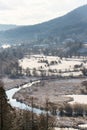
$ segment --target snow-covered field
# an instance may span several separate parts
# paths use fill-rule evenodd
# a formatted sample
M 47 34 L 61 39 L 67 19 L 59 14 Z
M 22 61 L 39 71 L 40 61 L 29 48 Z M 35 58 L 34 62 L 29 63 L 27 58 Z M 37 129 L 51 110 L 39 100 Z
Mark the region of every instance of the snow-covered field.
M 82 76 L 83 74 L 81 70 L 84 68 L 87 68 L 87 60 L 86 62 L 87 58 L 86 57 L 82 57 L 78 58 L 79 57 L 67 58 L 63 58 L 65 57 L 61 58 L 56 56 L 52 56 L 36 55 L 31 55 L 29 56 L 25 56 L 23 59 L 19 60 L 19 64 L 22 68 L 23 69 L 23 73 L 26 73 L 26 68 L 27 70 L 27 72 L 31 73 L 32 75 L 36 74 L 37 75 L 54 75 L 69 76 Z
M 70 102 L 71 104 L 78 103 L 83 104 L 87 104 L 87 95 L 67 95 L 68 97 L 72 97 L 73 99 L 74 100 Z

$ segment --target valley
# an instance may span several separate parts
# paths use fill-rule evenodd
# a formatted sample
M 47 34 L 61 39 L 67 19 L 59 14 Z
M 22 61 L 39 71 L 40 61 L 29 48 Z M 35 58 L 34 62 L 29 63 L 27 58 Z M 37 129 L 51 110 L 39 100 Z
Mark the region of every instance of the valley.
M 17 88 L 18 88 L 18 90 L 20 85 L 21 89 L 13 95 L 13 99 L 16 99 L 17 101 L 25 104 L 25 107 L 30 106 L 31 106 L 31 98 L 33 98 L 33 106 L 38 109 L 45 110 L 46 104 L 46 100 L 48 100 L 49 105 L 49 109 L 56 120 L 58 127 L 77 127 L 78 123 L 79 124 L 87 123 L 86 118 L 85 116 L 84 119 L 81 115 L 80 118 L 71 116 L 70 117 L 66 115 L 62 116 L 57 116 L 60 118 L 56 118 L 59 110 L 59 114 L 61 109 L 65 109 L 65 106 L 69 103 L 67 102 L 71 102 L 74 100 L 73 95 L 85 95 L 87 94 L 86 83 L 87 79 L 86 75 L 87 65 L 87 57 L 85 56 L 78 56 L 66 57 L 52 56 L 48 56 L 41 54 L 35 54 L 33 55 L 25 55 L 23 58 L 18 60 L 19 68 L 21 67 L 21 76 L 20 76 L 17 78 L 11 78 L 8 76 L 3 77 L 2 80 L 4 82 L 4 86 L 6 90 Z M 35 84 L 30 87 L 22 88 L 22 86 L 37 80 L 39 80 L 41 81 Z M 24 108 L 24 104 L 23 107 L 22 107 L 22 103 L 20 106 L 22 108 Z M 66 125 L 67 120 L 69 123 Z M 19 70 L 18 68 L 18 72 L 15 74 L 18 74 Z M 17 103 L 17 107 L 19 103 Z M 79 104 L 77 104 L 78 106 L 79 108 Z M 85 106 L 83 105 L 82 105 L 83 107 Z
M 0 24 L 0 130 L 87 130 L 87 13 L 86 15 L 87 9 L 87 4 L 77 8 L 61 17 L 55 18 L 45 22 L 36 24 L 34 25 L 30 25 Z

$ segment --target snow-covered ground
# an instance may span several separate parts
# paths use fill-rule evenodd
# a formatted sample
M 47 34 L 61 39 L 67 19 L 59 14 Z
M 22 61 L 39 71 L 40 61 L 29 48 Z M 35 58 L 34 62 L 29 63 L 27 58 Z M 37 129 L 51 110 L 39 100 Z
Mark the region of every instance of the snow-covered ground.
M 83 104 L 87 104 L 87 95 L 67 95 L 68 97 L 72 97 L 73 99 L 74 100 L 69 103 L 71 104 L 78 103 Z
M 81 69 L 85 67 L 86 69 L 87 67 L 87 58 L 85 57 L 77 58 L 79 57 L 67 58 L 61 58 L 56 56 L 52 56 L 38 55 L 32 55 L 28 56 L 25 56 L 23 59 L 19 60 L 19 64 L 25 72 L 26 69 L 29 69 L 31 74 L 33 74 L 33 70 L 36 71 L 37 75 L 40 75 L 42 73 L 46 75 L 54 75 L 69 76 L 79 76 L 83 75 Z
M 4 49 L 9 48 L 12 46 L 8 44 L 3 44 L 1 47 Z
M 77 130 L 79 129 L 69 128 L 57 128 L 56 126 L 55 130 Z
M 83 128 L 87 128 L 87 124 L 82 124 L 80 125 L 79 126 L 79 127 L 85 129 Z

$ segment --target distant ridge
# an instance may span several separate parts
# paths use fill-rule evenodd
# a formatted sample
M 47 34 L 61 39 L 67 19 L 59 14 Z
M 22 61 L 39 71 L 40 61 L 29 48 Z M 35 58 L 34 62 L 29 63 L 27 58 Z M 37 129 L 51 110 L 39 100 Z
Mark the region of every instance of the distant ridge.
M 16 25 L 8 24 L 0 24 L 0 31 L 3 31 L 12 29 L 18 27 Z
M 61 40 L 62 42 L 66 40 L 67 39 L 71 38 L 72 39 L 77 39 L 83 41 L 87 41 L 87 5 L 83 5 L 85 6 L 82 6 L 61 17 L 57 18 L 54 19 L 43 23 L 29 26 L 23 26 L 15 28 L 13 28 L 11 29 L 0 33 L 0 40 L 4 39 L 15 40 L 30 40 L 34 39 L 33 40 L 37 38 L 43 38 L 52 37 L 50 36 L 54 37 L 58 37 L 60 42 Z

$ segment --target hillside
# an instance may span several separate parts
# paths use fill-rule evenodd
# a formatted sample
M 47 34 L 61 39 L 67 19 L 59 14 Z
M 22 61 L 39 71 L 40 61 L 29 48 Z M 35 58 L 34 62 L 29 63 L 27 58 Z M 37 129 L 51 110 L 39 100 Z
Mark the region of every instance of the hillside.
M 0 31 L 5 31 L 11 29 L 13 29 L 17 27 L 18 26 L 14 25 L 8 24 L 10 25 L 6 24 L 0 24 Z
M 18 40 L 27 40 L 39 38 L 58 37 L 60 43 L 60 41 L 65 41 L 67 39 L 71 39 L 83 41 L 86 41 L 87 37 L 87 13 L 86 15 L 87 9 L 87 5 L 84 6 L 80 7 L 61 17 L 57 18 L 54 19 L 40 24 L 29 26 L 24 26 L 13 29 L 8 30 L 0 33 L 0 39 L 3 40 L 1 39 Z

